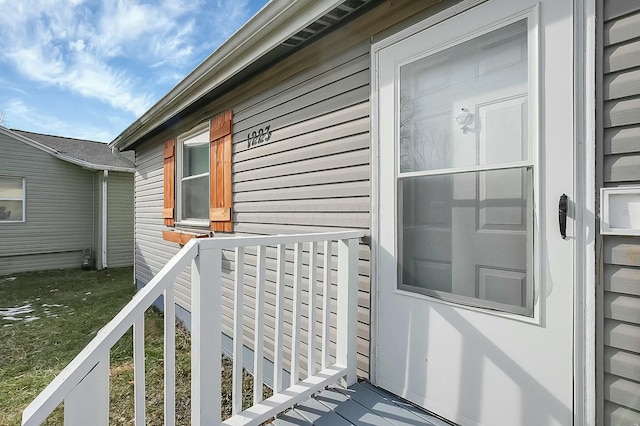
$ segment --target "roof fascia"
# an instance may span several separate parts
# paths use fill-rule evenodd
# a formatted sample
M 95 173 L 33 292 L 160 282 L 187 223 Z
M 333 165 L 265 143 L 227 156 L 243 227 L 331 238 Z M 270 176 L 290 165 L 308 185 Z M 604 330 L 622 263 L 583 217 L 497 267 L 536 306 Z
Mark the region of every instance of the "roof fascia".
M 300 0 L 296 1 L 286 0 L 272 0 L 251 19 L 152 107 L 112 141 L 108 146 L 122 151 L 160 125 L 164 123 L 215 88 L 229 79 L 296 33 L 341 4 L 345 0 Z
M 0 126 L 0 133 L 47 153 L 61 160 L 92 170 L 103 170 L 127 172 L 132 173 L 134 172 L 134 168 L 121 167 L 100 165 L 84 161 L 61 153 L 52 148 L 14 132 L 4 127 Z

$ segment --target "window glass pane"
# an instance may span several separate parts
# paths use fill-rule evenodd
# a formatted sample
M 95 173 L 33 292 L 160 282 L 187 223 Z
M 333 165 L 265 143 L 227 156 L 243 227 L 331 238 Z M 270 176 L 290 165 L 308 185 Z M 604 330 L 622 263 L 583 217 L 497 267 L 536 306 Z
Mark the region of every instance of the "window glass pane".
M 532 167 L 512 169 L 404 178 L 398 180 L 399 190 L 399 288 L 464 303 L 531 315 L 532 297 L 530 263 L 532 248 Z
M 185 143 L 183 150 L 183 176 L 186 177 L 197 175 L 209 172 L 209 145 L 208 141 L 203 143 Z
M 24 198 L 23 183 L 23 178 L 10 178 L 0 177 L 0 199 L 5 198 Z
M 4 200 L 0 199 L 0 221 L 23 221 L 23 201 L 12 201 Z
M 411 172 L 481 165 L 489 165 L 528 160 L 527 121 L 528 113 L 527 108 L 528 74 L 526 21 L 522 20 L 400 67 L 400 109 L 399 114 L 400 172 Z
M 182 181 L 182 219 L 209 219 L 209 176 L 207 175 Z

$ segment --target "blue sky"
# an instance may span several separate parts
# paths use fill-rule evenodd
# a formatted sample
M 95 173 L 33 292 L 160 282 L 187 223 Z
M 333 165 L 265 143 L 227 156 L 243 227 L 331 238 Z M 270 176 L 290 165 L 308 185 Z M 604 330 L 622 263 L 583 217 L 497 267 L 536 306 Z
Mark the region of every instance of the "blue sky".
M 5 112 L 3 126 L 27 131 L 109 142 L 164 95 L 268 2 L 266 0 L 0 0 L 0 109 Z

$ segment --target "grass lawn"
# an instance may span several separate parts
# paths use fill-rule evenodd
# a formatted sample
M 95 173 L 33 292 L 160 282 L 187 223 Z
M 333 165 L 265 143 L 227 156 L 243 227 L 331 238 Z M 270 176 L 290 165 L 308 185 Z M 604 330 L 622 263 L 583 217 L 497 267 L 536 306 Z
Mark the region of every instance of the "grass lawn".
M 66 270 L 16 274 L 0 277 L 0 425 L 20 425 L 22 411 L 44 388 L 82 349 L 95 335 L 131 298 L 135 291 L 131 268 L 97 271 Z M 163 314 L 150 309 L 145 316 L 146 381 L 147 393 L 147 424 L 163 425 Z M 111 381 L 110 424 L 133 424 L 133 385 L 132 338 L 130 330 L 111 350 Z M 190 350 L 189 333 L 179 326 L 176 331 L 176 424 L 189 424 Z M 223 357 L 223 419 L 230 416 L 230 388 L 231 362 Z M 59 407 L 45 424 L 58 425 L 63 424 L 63 410 Z M 244 393 L 245 407 L 251 399 L 251 377 L 245 373 Z

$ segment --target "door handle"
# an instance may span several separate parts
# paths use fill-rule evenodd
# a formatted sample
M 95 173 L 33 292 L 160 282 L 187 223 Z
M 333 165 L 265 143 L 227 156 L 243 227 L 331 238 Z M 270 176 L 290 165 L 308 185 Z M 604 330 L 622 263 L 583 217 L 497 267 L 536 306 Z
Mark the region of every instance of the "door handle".
M 564 240 L 567 237 L 566 232 L 567 215 L 568 203 L 568 198 L 566 194 L 561 194 L 559 201 L 558 213 L 559 217 L 559 228 L 561 236 Z

